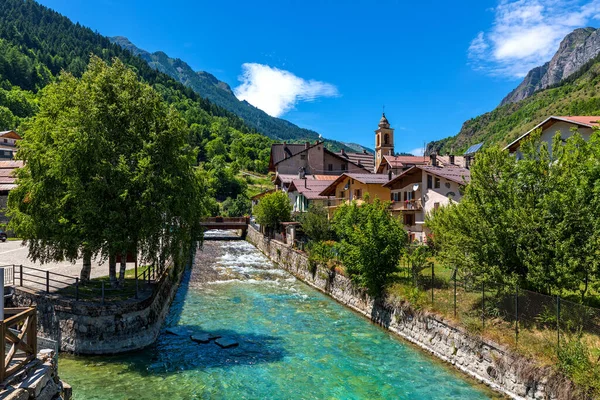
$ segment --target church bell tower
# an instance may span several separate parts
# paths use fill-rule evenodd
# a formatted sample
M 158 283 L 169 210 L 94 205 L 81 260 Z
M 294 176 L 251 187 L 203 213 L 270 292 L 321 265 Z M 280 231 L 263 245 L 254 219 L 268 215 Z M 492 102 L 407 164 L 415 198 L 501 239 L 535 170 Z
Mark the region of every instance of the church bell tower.
M 394 135 L 394 129 L 390 128 L 390 125 L 384 113 L 383 113 L 378 125 L 379 127 L 375 132 L 376 136 L 375 149 L 375 172 L 377 171 L 380 165 L 383 160 L 383 156 L 389 155 L 392 156 L 394 155 L 394 145 L 393 141 Z

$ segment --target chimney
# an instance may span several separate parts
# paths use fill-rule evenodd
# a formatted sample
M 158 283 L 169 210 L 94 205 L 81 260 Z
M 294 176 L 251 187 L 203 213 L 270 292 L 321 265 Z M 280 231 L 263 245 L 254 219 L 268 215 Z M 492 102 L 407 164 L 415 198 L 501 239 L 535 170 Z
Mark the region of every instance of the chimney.
M 306 189 L 307 187 L 307 179 L 304 179 L 304 185 Z
M 433 151 L 430 155 L 430 164 L 433 166 L 437 166 L 437 154 L 434 152 Z
M 305 142 L 305 149 L 308 149 L 310 145 L 310 142 L 306 141 L 308 142 Z
M 455 163 L 455 156 L 453 155 L 449 155 L 449 161 L 451 165 L 454 165 Z
M 345 157 L 346 155 L 346 153 L 344 149 L 341 149 L 341 155 Z
M 367 150 L 365 149 L 363 149 L 363 154 L 367 155 L 365 154 L 367 154 Z
M 305 169 L 306 168 L 302 167 L 300 169 L 299 167 L 298 174 L 298 178 L 301 179 L 306 179 L 305 177 L 306 171 L 305 173 Z
M 389 170 L 388 173 L 388 181 L 391 181 L 392 179 L 392 170 Z

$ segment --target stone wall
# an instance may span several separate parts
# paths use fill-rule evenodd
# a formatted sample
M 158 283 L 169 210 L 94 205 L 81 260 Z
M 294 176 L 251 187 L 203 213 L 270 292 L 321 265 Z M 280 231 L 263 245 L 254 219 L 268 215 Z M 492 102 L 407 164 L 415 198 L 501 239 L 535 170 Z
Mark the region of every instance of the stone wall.
M 17 287 L 13 299 L 14 306 L 36 306 L 38 311 L 38 335 L 57 341 L 61 351 L 79 354 L 111 354 L 137 350 L 148 346 L 156 340 L 182 277 L 183 267 L 172 267 L 157 283 L 151 296 L 142 300 L 129 300 L 111 304 L 88 303 L 39 293 L 23 288 Z
M 453 325 L 439 316 L 413 310 L 407 302 L 399 302 L 395 304 L 374 301 L 363 291 L 356 288 L 349 279 L 326 268 L 318 267 L 311 273 L 306 255 L 280 242 L 268 239 L 250 225 L 248 232 L 247 239 L 272 260 L 301 280 L 332 297 L 339 302 L 362 314 L 374 322 L 399 335 L 494 389 L 514 398 L 521 399 L 574 399 L 572 384 L 562 376 L 556 374 L 549 368 L 541 368 L 497 344 L 473 335 L 461 328 Z
M 51 349 L 46 349 L 40 351 L 36 359 L 32 361 L 14 375 L 10 377 L 3 383 L 4 387 L 0 391 L 0 399 L 11 400 L 69 400 L 72 396 L 72 388 L 65 382 L 60 380 L 58 373 L 58 368 L 55 351 Z

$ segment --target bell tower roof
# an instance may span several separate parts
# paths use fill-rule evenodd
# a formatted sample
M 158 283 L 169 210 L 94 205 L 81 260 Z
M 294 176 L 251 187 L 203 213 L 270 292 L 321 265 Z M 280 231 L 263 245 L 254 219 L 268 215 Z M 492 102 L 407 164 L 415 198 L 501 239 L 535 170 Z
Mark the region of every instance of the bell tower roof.
M 381 128 L 390 128 L 390 124 L 385 115 L 385 113 L 382 113 L 382 116 L 379 122 L 378 126 Z

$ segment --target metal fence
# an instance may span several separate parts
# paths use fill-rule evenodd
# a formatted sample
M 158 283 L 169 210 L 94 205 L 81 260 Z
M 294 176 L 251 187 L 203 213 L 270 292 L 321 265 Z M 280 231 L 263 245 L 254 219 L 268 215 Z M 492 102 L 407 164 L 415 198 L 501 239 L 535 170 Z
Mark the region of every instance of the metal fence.
M 576 336 L 592 348 L 600 348 L 600 309 L 576 303 L 556 295 L 552 296 L 497 282 L 493 282 L 477 276 L 462 276 L 455 271 L 430 266 L 416 273 L 408 266 L 404 267 L 402 277 L 410 286 L 419 288 L 417 295 L 413 294 L 414 303 L 434 310 L 456 320 L 469 330 L 517 347 L 526 352 L 550 354 L 557 351 L 564 342 Z
M 161 279 L 169 267 L 152 265 L 142 268 L 133 279 L 126 280 L 124 286 L 113 288 L 107 279 L 98 279 L 82 283 L 79 278 L 65 275 L 46 270 L 20 265 L 6 265 L 0 267 L 4 267 L 5 281 L 5 286 L 23 287 L 35 291 L 39 294 L 46 295 L 57 295 L 74 299 L 78 301 L 94 301 L 102 303 L 125 300 L 129 298 L 136 298 L 145 297 L 150 294 L 154 283 Z

